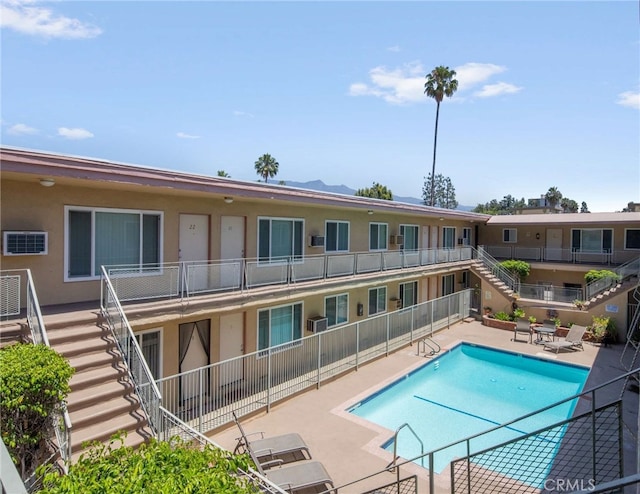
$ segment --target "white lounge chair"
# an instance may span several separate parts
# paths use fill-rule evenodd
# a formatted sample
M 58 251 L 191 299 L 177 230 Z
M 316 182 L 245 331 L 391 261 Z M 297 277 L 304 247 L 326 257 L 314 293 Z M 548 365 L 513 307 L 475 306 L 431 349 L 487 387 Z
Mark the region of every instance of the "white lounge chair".
M 555 350 L 557 354 L 560 349 L 575 350 L 579 348 L 583 350 L 583 342 L 582 344 L 583 337 L 586 331 L 586 327 L 573 324 L 563 341 L 549 341 L 544 343 L 544 348 L 546 349 Z
M 233 411 L 234 420 L 241 433 L 241 437 L 237 438 L 237 444 L 234 450 L 234 454 L 248 452 L 250 449 L 256 459 L 263 464 L 268 464 L 270 460 L 279 459 L 281 463 L 290 460 L 295 460 L 312 459 L 308 446 L 299 434 L 295 433 L 291 433 L 267 437 L 261 432 L 246 434 Z M 260 435 L 254 439 L 250 437 L 256 435 Z

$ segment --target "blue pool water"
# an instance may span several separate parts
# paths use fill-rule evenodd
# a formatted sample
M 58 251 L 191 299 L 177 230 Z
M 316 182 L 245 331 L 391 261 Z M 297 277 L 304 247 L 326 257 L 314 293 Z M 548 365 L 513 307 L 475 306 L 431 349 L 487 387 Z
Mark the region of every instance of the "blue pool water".
M 429 452 L 532 412 L 581 392 L 589 372 L 588 368 L 555 362 L 470 344 L 461 344 L 350 408 L 349 412 L 394 431 L 407 422 L 424 443 L 424 451 Z M 474 452 L 567 419 L 573 412 L 575 402 L 568 403 L 516 423 L 493 433 L 472 444 Z M 421 454 L 420 444 L 405 427 L 398 436 L 397 455 L 411 460 Z M 463 445 L 447 449 L 435 455 L 434 471 L 441 472 L 453 459 L 466 455 Z M 550 449 L 548 457 L 538 459 L 551 465 L 557 446 Z M 383 447 L 393 453 L 393 437 Z

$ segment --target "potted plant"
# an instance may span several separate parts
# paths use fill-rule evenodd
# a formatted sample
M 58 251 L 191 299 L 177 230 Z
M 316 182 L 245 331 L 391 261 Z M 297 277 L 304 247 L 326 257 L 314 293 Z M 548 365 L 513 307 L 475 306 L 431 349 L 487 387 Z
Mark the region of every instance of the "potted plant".
M 585 305 L 584 301 L 577 299 L 573 301 L 573 303 L 579 310 L 583 310 L 585 306 Z
M 484 315 L 489 316 L 492 314 L 492 308 L 488 306 L 483 307 Z
M 526 315 L 524 310 L 520 308 L 516 308 L 513 312 L 513 320 L 524 319 Z

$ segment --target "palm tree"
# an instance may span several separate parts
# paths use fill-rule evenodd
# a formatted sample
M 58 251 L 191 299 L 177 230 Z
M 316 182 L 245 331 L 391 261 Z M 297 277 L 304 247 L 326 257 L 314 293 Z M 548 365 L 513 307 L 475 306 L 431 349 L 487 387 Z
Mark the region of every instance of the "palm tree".
M 279 164 L 270 154 L 263 154 L 255 163 L 255 169 L 257 174 L 264 178 L 265 183 L 267 183 L 269 177 L 273 178 L 278 172 Z
M 562 193 L 555 187 L 550 187 L 545 196 L 547 203 L 553 211 L 558 203 L 559 204 L 563 197 Z
M 458 82 L 455 78 L 456 72 L 444 66 L 438 66 L 427 75 L 424 92 L 429 97 L 435 99 L 437 104 L 435 125 L 433 161 L 431 176 L 435 177 L 436 150 L 438 126 L 439 112 L 440 104 L 445 97 L 451 97 L 456 91 L 458 87 Z M 434 187 L 435 183 L 433 180 L 431 184 L 430 201 L 430 205 L 434 206 Z
M 226 171 L 222 170 L 218 170 L 217 172 L 217 176 L 220 177 L 222 177 L 231 178 L 229 174 Z

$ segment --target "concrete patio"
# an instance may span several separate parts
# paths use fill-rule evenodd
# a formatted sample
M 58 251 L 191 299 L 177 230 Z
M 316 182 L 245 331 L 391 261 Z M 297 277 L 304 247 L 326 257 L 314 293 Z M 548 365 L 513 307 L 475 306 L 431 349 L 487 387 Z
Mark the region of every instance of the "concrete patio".
M 392 460 L 392 455 L 379 446 L 392 436 L 393 432 L 348 414 L 345 410 L 374 391 L 425 363 L 427 357 L 417 355 L 417 344 L 377 360 L 311 391 L 307 391 L 273 406 L 270 412 L 263 412 L 241 419 L 246 432 L 263 431 L 267 437 L 296 431 L 305 439 L 315 460 L 321 461 L 332 477 L 337 488 L 386 469 Z M 561 351 L 557 354 L 546 350 L 542 346 L 529 343 L 523 339 L 512 341 L 513 332 L 487 327 L 476 321 L 459 323 L 435 335 L 433 339 L 444 349 L 450 348 L 463 341 L 590 367 L 590 371 L 585 390 L 624 374 L 620 361 L 622 343 L 607 348 L 584 342 L 584 351 Z M 623 430 L 625 475 L 636 473 L 638 408 L 638 394 L 627 390 L 624 414 L 627 429 Z M 341 488 L 340 493 L 358 493 L 392 482 L 397 478 L 395 473 L 385 472 L 353 485 Z M 234 425 L 209 435 L 215 442 L 230 450 L 234 449 L 239 432 Z M 417 465 L 402 465 L 400 478 L 417 473 L 419 492 L 429 492 L 428 472 Z M 443 473 L 436 481 L 436 492 L 450 492 L 449 479 Z M 462 438 L 452 437 L 452 441 Z

